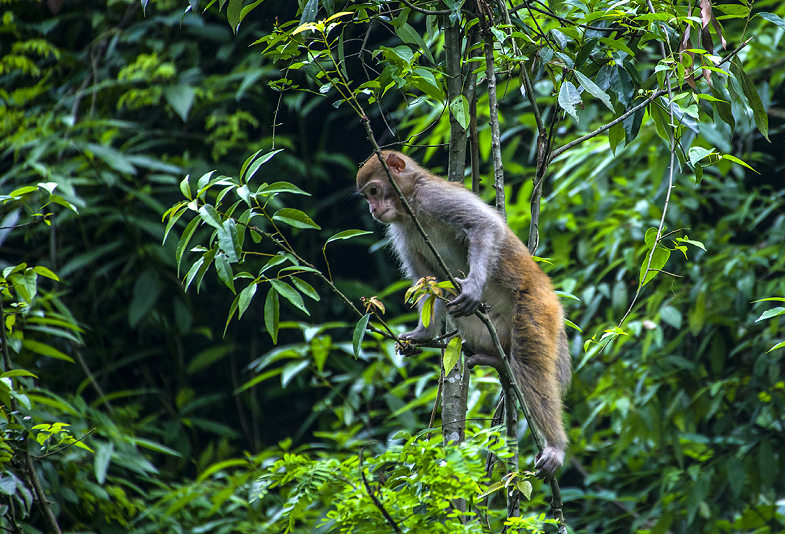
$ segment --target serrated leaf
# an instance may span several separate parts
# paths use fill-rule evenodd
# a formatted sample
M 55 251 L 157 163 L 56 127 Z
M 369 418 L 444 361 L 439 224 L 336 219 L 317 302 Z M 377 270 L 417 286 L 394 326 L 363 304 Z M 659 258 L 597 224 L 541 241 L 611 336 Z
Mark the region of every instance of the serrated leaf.
M 288 284 L 280 280 L 270 279 L 269 281 L 278 294 L 284 297 L 296 307 L 305 313 L 305 314 L 310 316 L 310 313 L 305 306 L 301 294 Z
M 366 328 L 370 319 L 371 315 L 369 312 L 360 319 L 355 327 L 353 334 L 353 349 L 355 358 L 358 358 L 360 353 L 361 344 L 364 337 Z
M 279 326 L 279 303 L 278 294 L 274 287 L 271 287 L 266 297 L 264 309 L 264 316 L 265 328 L 271 336 L 273 343 L 277 345 L 277 338 Z
M 458 336 L 454 336 L 449 342 L 445 350 L 443 361 L 445 371 L 445 375 L 448 375 L 456 365 L 460 358 L 462 347 L 462 339 Z
M 592 95 L 601 100 L 608 109 L 613 112 L 614 110 L 610 100 L 609 95 L 588 78 L 577 70 L 573 71 L 581 85 L 587 91 Z
M 310 228 L 318 230 L 322 228 L 318 225 L 303 212 L 293 208 L 282 208 L 273 215 L 273 219 L 297 228 Z

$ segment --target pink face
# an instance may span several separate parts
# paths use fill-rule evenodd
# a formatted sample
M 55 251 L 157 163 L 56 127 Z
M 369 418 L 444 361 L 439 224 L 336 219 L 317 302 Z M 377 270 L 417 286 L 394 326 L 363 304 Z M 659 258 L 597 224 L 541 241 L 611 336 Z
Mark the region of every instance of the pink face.
M 397 216 L 397 211 L 394 204 L 389 196 L 384 193 L 389 189 L 389 185 L 376 181 L 370 181 L 360 192 L 368 202 L 371 215 L 377 220 L 386 224 L 394 221 Z

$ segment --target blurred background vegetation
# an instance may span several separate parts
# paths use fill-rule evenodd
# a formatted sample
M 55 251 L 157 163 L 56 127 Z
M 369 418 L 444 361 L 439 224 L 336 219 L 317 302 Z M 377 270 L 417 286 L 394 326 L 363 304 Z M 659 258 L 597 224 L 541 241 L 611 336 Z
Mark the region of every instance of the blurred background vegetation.
M 213 170 L 232 177 L 253 152 L 285 149 L 261 168 L 258 182 L 288 181 L 311 194 L 286 201 L 309 215 L 322 230 L 289 232 L 300 255 L 324 270 L 322 247 L 329 236 L 351 227 L 375 233 L 326 247 L 335 284 L 359 306 L 360 296 L 381 298 L 393 325 L 417 320 L 402 303 L 405 287 L 353 185 L 356 168 L 372 152 L 358 118 L 302 73 L 295 81 L 313 92 L 277 91 L 282 69 L 251 44 L 316 2 L 263 1 L 243 20 L 234 36 L 223 10 L 189 11 L 181 0 L 139 1 L 48 0 L 3 2 L 0 41 L 0 263 L 4 279 L 28 292 L 3 292 L 9 363 L 36 376 L 4 376 L 0 488 L 0 524 L 12 532 L 48 531 L 24 457 L 34 465 L 61 529 L 72 532 L 278 532 L 286 522 L 286 494 L 258 498 L 258 477 L 289 448 L 344 460 L 364 445 L 381 455 L 399 429 L 414 433 L 427 427 L 437 390 L 438 360 L 432 353 L 404 360 L 388 343 L 371 343 L 356 360 L 350 343 L 356 317 L 315 278 L 306 278 L 322 297 L 307 303 L 310 316 L 283 300 L 278 345 L 266 333 L 261 297 L 224 331 L 234 295 L 212 273 L 185 292 L 176 260 L 177 237 L 164 239 L 163 213 L 181 198 L 180 181 Z M 569 316 L 583 331 L 569 330 L 575 377 L 566 401 L 571 455 L 560 476 L 568 525 L 577 532 L 782 532 L 785 528 L 785 378 L 782 364 L 783 316 L 759 317 L 782 303 L 758 299 L 785 296 L 784 77 L 783 26 L 759 18 L 721 20 L 731 49 L 738 45 L 743 27 L 754 39 L 739 55 L 768 112 L 770 143 L 764 139 L 747 109 L 734 103 L 735 130 L 701 108 L 700 143 L 749 162 L 757 173 L 725 159 L 706 169 L 699 184 L 687 167 L 676 175 L 666 226 L 703 243 L 705 250 L 674 251 L 665 270 L 678 276 L 658 276 L 637 300 L 620 336 L 601 353 L 583 343 L 617 324 L 631 305 L 645 251 L 644 232 L 659 223 L 667 187 L 668 150 L 647 115 L 637 136 L 612 153 L 605 134 L 572 149 L 554 162 L 544 188 L 539 253 L 557 288 L 580 299 L 563 299 Z M 509 225 L 524 241 L 528 233 L 536 124 L 514 76 L 499 80 Z M 419 135 L 409 152 L 439 173 L 445 170 L 448 123 L 442 111 L 392 92 L 366 110 L 382 143 Z M 489 417 L 497 394 L 494 374 L 477 369 L 469 399 L 470 417 Z M 607 108 L 588 100 L 578 122 L 559 123 L 560 140 L 568 141 L 610 120 Z M 399 37 L 381 25 L 370 36 L 369 49 L 400 44 Z M 481 156 L 488 162 L 490 135 L 486 118 L 480 121 Z M 544 488 L 536 483 L 530 513 L 545 513 Z M 780 2 L 762 1 L 752 7 L 785 16 Z M 320 2 L 318 18 L 341 8 L 342 2 Z M 325 517 L 330 499 L 310 506 L 314 517 Z M 523 439 L 522 465 L 531 460 L 528 437 Z M 351 39 L 356 50 L 367 29 L 358 27 Z M 492 168 L 485 164 L 482 175 L 492 183 Z M 357 65 L 348 75 L 363 79 Z M 294 531 L 313 531 L 299 522 Z

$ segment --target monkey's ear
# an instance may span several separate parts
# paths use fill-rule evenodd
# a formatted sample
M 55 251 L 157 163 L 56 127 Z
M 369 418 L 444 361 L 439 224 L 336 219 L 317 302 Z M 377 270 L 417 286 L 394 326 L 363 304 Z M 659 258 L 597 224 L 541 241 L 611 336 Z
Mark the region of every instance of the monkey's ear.
M 386 161 L 391 170 L 395 171 L 397 173 L 401 173 L 405 169 L 406 165 L 405 161 L 401 157 L 394 153 L 390 153 L 387 157 Z

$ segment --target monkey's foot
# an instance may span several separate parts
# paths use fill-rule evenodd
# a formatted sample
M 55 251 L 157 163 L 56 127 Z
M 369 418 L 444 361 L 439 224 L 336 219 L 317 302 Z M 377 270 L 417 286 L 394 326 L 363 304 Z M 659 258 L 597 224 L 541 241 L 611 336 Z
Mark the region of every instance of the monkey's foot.
M 563 464 L 564 458 L 564 451 L 550 446 L 546 446 L 541 453 L 536 456 L 535 462 L 536 476 L 543 479 L 551 479 L 559 467 Z

